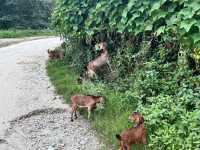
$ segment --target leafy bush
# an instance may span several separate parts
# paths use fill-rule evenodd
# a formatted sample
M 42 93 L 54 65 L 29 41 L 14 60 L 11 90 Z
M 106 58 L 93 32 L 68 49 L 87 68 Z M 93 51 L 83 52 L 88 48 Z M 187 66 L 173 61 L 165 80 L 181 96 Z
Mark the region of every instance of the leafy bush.
M 194 44 L 199 45 L 200 40 L 199 35 L 200 26 L 199 22 L 200 16 L 200 3 L 195 0 L 172 1 L 164 0 L 159 0 L 151 1 L 147 0 L 139 1 L 141 0 L 128 1 L 112 0 L 90 1 L 82 0 L 81 2 L 77 0 L 59 0 L 57 6 L 57 8 L 54 14 L 54 23 L 58 31 L 63 35 L 78 37 L 85 37 L 94 35 L 103 32 L 109 32 L 130 33 L 134 35 L 137 35 L 144 32 L 152 32 L 157 35 L 163 35 L 163 39 L 167 39 L 169 35 L 174 36 L 178 36 L 182 41 L 193 42 L 189 44 Z
M 154 148 L 158 147 L 161 149 L 194 149 L 198 148 L 199 142 L 199 127 L 200 121 L 198 116 L 199 116 L 200 111 L 197 109 L 193 111 L 189 111 L 182 105 L 183 101 L 188 101 L 188 97 L 189 95 L 181 97 L 174 97 L 167 95 L 159 95 L 156 97 L 152 97 L 148 99 L 151 103 L 151 105 L 148 105 L 144 106 L 140 103 L 137 109 L 141 111 L 146 117 L 146 123 L 149 128 L 148 127 L 150 134 L 150 139 L 149 148 Z M 193 98 L 197 100 L 197 97 L 196 97 L 191 94 L 191 98 Z
M 104 110 L 96 113 L 92 121 L 97 130 L 102 134 L 107 141 L 116 145 L 115 133 L 118 133 L 131 125 L 127 121 L 128 114 L 136 110 L 140 112 L 144 115 L 149 137 L 148 145 L 148 149 L 197 149 L 200 141 L 198 134 L 200 130 L 198 115 L 200 106 L 200 95 L 199 91 L 200 84 L 199 71 L 200 61 L 199 57 L 200 41 L 199 35 L 200 23 L 200 3 L 195 0 L 188 1 L 188 0 L 179 1 L 157 0 L 152 1 L 146 0 L 141 1 L 137 0 L 130 1 L 110 0 L 92 1 L 60 0 L 54 13 L 53 22 L 57 30 L 65 40 L 68 45 L 66 51 L 65 65 L 72 66 L 80 74 L 86 65 L 91 59 L 95 58 L 98 54 L 93 48 L 95 44 L 101 41 L 106 41 L 109 46 L 110 61 L 114 73 L 118 75 L 113 79 L 109 81 L 102 78 L 89 83 L 85 83 L 79 87 L 80 92 L 86 94 L 100 94 L 105 95 L 108 99 Z M 102 75 L 106 75 L 105 70 Z

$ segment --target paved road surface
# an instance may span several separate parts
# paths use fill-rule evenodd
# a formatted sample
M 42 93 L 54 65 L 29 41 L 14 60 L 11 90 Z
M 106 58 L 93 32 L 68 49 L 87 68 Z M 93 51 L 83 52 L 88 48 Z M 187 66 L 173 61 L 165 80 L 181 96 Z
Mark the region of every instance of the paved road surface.
M 70 119 L 70 110 L 69 106 L 62 104 L 62 98 L 54 94 L 54 90 L 46 74 L 45 65 L 47 58 L 48 59 L 46 49 L 58 46 L 61 43 L 59 38 L 46 38 L 48 39 L 43 39 L 25 42 L 7 47 L 0 48 L 0 149 L 3 150 L 53 150 L 98 150 L 102 145 L 96 137 L 94 132 L 89 125 L 88 122 L 81 117 L 73 123 L 69 121 Z
M 23 42 L 28 41 L 39 39 L 43 39 L 48 37 L 46 36 L 38 36 L 34 37 L 30 37 L 16 38 L 0 38 L 0 48 L 15 44 Z

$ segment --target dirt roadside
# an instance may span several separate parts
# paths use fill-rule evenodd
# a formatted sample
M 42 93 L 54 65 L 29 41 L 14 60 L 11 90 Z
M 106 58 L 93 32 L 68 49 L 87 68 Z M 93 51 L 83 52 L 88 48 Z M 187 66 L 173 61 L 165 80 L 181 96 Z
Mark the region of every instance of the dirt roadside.
M 96 136 L 95 132 L 91 127 L 88 121 L 81 117 L 77 120 L 73 122 L 70 121 L 70 107 L 63 103 L 63 98 L 55 94 L 55 91 L 47 75 L 45 67 L 46 67 L 47 54 L 46 50 L 57 46 L 61 43 L 59 38 L 48 38 L 46 39 L 42 39 L 24 42 L 5 47 L 0 49 L 0 84 L 1 82 L 0 91 L 0 150 L 100 150 L 103 146 L 103 145 Z

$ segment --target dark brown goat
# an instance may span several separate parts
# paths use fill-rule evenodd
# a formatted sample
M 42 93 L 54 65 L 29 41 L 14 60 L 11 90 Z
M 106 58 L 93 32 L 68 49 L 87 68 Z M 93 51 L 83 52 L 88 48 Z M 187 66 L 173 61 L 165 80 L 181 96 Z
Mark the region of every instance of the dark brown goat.
M 116 137 L 120 142 L 120 150 L 131 150 L 131 145 L 136 144 L 145 144 L 147 143 L 147 139 L 146 138 L 147 134 L 146 130 L 144 126 L 144 119 L 142 115 L 137 112 L 132 113 L 129 117 L 129 119 L 135 122 L 136 124 L 135 126 L 123 132 L 121 135 L 117 134 Z
M 75 112 L 75 119 L 77 119 L 77 114 L 76 112 L 78 107 L 83 108 L 87 108 L 88 112 L 88 119 L 90 118 L 91 110 L 95 108 L 96 108 L 96 104 L 98 103 L 102 103 L 104 102 L 104 98 L 105 97 L 101 96 L 85 95 L 87 96 L 83 95 L 76 94 L 77 95 L 73 95 L 71 98 L 72 108 L 71 117 L 71 121 L 73 121 L 73 115 Z

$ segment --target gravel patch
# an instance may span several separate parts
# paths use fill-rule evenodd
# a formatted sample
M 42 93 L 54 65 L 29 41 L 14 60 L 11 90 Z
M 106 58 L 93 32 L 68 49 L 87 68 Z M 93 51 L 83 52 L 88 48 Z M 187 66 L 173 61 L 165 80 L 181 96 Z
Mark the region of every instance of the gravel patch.
M 1 82 L 0 91 L 0 150 L 99 150 L 104 146 L 98 139 L 94 130 L 92 130 L 88 121 L 81 117 L 73 122 L 70 121 L 70 114 L 71 108 L 67 105 L 63 103 L 63 98 L 55 94 L 55 90 L 50 81 L 45 70 L 47 57 L 47 49 L 58 46 L 61 42 L 58 38 L 49 38 L 26 42 L 2 48 L 0 48 L 1 55 L 0 56 L 0 84 Z
M 6 133 L 7 137 L 6 140 L 7 144 L 11 148 L 15 147 L 16 149 L 27 150 L 100 150 L 103 145 L 98 140 L 95 135 L 96 133 L 92 130 L 87 121 L 82 118 L 77 120 L 73 122 L 70 121 L 70 113 L 67 109 L 55 108 L 49 108 L 47 109 L 36 110 L 20 117 L 16 118 L 15 120 L 11 121 L 11 125 L 9 129 L 8 129 Z

